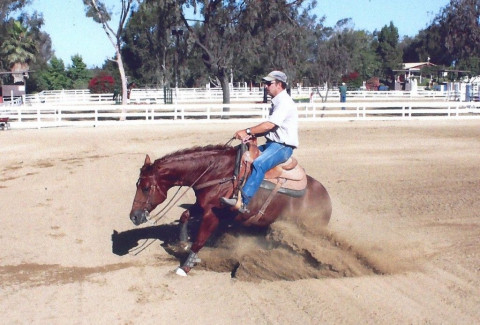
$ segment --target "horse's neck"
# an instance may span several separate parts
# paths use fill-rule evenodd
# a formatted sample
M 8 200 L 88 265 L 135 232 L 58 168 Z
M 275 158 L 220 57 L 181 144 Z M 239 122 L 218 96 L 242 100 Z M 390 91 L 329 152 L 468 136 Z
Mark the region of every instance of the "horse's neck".
M 176 186 L 192 186 L 201 182 L 205 181 L 205 179 L 211 179 L 212 174 L 216 176 L 222 174 L 222 171 L 218 168 L 218 159 L 222 159 L 222 155 L 211 155 L 211 156 L 198 159 L 198 157 L 190 159 L 187 157 L 183 160 L 174 160 L 167 162 L 164 166 L 168 169 L 170 174 L 174 174 L 176 176 L 171 177 L 172 181 L 171 187 Z M 228 173 L 229 168 L 227 168 L 225 173 Z M 218 177 L 224 177 L 223 175 Z

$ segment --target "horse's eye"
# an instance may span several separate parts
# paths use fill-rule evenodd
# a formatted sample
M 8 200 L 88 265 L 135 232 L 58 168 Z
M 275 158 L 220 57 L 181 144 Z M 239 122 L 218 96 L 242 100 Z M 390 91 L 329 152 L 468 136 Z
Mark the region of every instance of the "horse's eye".
M 146 187 L 143 187 L 142 190 L 144 193 L 148 193 L 150 190 L 150 186 Z

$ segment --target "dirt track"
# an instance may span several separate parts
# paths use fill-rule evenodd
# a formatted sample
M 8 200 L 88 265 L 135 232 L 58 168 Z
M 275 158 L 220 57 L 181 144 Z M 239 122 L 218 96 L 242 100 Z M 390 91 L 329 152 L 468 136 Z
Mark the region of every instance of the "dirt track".
M 2 224 L 0 232 L 0 276 L 2 323 L 65 324 L 298 324 L 340 323 L 351 324 L 472 324 L 480 322 L 480 121 L 412 121 L 406 122 L 301 123 L 301 147 L 294 153 L 308 173 L 324 184 L 333 200 L 333 216 L 327 229 L 317 229 L 311 219 L 307 229 L 282 219 L 262 236 L 227 234 L 199 253 L 203 261 L 186 279 L 173 273 L 179 262 L 162 247 L 163 240 L 157 240 L 138 255 L 125 254 L 125 249 L 138 247 L 147 238 L 169 239 L 176 234 L 173 223 L 186 205 L 194 201 L 190 191 L 163 220 L 161 226 L 135 228 L 128 218 L 139 170 L 147 152 L 153 159 L 186 147 L 226 142 L 237 128 L 251 126 L 247 124 L 207 125 L 163 125 L 141 127 L 16 130 L 1 132 L 0 193 Z M 231 270 L 235 264 L 237 278 L 231 279 Z

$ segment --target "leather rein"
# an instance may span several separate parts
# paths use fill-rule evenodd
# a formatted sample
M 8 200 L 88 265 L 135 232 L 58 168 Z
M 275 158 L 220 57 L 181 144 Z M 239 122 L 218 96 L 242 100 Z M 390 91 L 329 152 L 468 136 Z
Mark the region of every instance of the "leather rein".
M 181 187 L 179 189 L 165 207 L 165 208 L 160 211 L 147 221 L 151 223 L 156 224 L 160 219 L 164 217 L 169 210 L 184 196 L 185 196 L 189 189 L 200 190 L 212 186 L 217 185 L 221 185 L 225 183 L 236 179 L 236 176 L 229 177 L 213 180 L 197 185 L 198 181 L 212 168 L 213 164 L 211 161 L 208 166 L 196 180 L 189 186 L 185 190 L 171 205 L 171 203 L 177 195 Z M 155 184 L 151 186 L 148 199 L 144 202 L 140 203 L 150 204 L 149 201 L 151 196 L 155 191 L 159 191 L 160 194 L 166 198 L 167 198 L 166 194 L 165 194 L 159 190 L 159 186 Z M 158 215 L 163 212 L 163 215 L 157 218 Z M 170 205 L 170 206 L 167 210 L 166 208 Z M 142 177 L 138 178 L 141 179 Z

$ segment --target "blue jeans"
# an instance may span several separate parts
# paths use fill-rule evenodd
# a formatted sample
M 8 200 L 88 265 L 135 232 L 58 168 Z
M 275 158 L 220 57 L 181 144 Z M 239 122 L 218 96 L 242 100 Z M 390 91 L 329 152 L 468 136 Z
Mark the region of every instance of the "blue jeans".
M 256 158 L 252 164 L 252 170 L 251 174 L 243 187 L 242 192 L 243 203 L 247 205 L 258 189 L 267 171 L 279 164 L 286 161 L 293 153 L 293 148 L 276 142 L 267 142 L 267 143 L 258 147 L 261 152 L 260 156 Z

